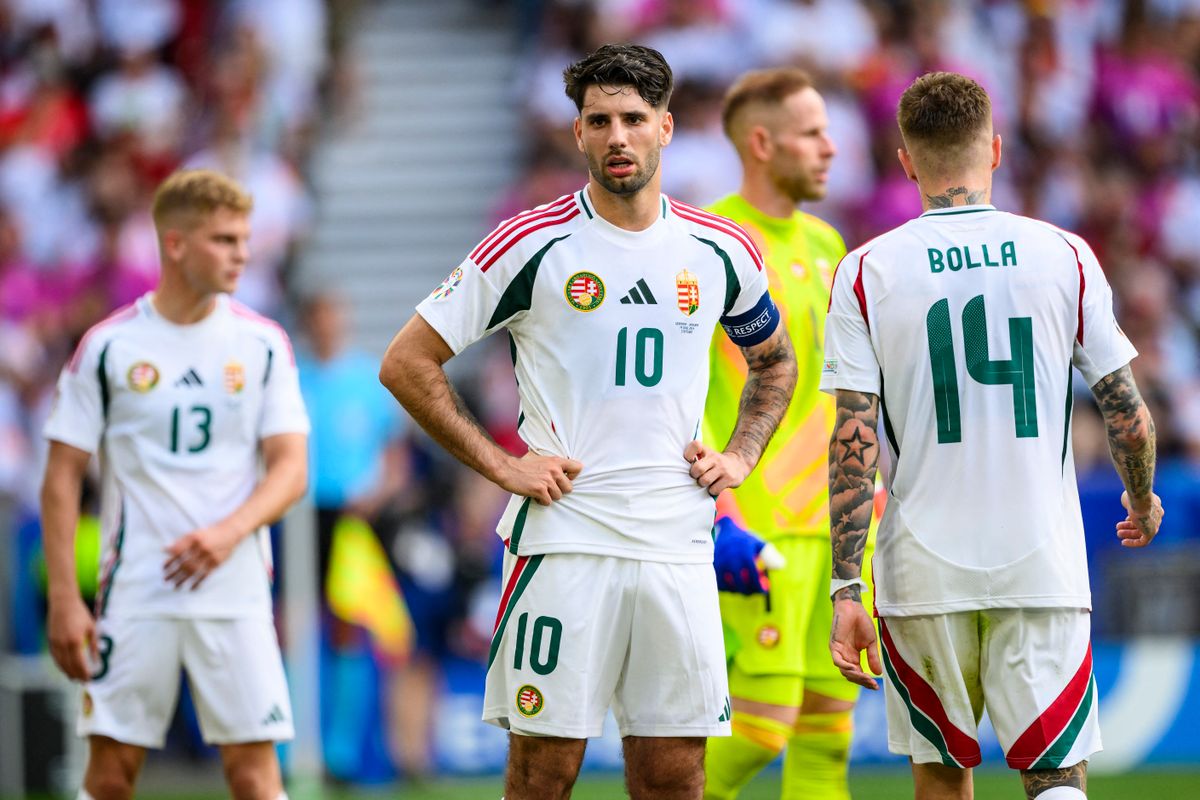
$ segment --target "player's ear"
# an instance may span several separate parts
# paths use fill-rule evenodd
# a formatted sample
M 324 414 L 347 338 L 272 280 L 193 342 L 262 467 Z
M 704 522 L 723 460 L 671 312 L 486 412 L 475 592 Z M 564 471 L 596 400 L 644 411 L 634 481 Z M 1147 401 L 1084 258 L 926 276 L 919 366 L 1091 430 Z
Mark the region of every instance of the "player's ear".
M 757 161 L 769 161 L 774 148 L 770 132 L 764 125 L 753 125 L 747 133 L 747 144 L 749 152 Z
M 1002 142 L 1000 134 L 997 133 L 992 136 L 991 148 L 992 152 L 991 169 L 993 172 L 1000 165 L 1002 157 Z
M 910 154 L 902 147 L 897 149 L 897 155 L 906 175 L 911 181 L 919 183 L 919 182 Z
M 584 147 L 582 137 L 582 119 L 578 116 L 574 119 L 573 130 L 576 142 L 577 148 L 581 153 L 584 152 Z
M 176 227 L 167 227 L 160 236 L 160 248 L 165 260 L 175 262 L 182 258 L 185 247 L 185 241 L 184 232 L 180 229 Z
M 674 126 L 672 113 L 666 110 L 663 114 L 660 130 L 659 141 L 660 139 L 660 146 L 666 146 L 672 139 Z

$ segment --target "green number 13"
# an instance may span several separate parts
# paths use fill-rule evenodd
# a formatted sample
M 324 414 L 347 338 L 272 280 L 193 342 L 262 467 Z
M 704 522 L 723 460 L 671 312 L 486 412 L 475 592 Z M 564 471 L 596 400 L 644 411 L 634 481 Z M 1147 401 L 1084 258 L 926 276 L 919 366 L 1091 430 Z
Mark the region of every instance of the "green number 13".
M 186 447 L 188 453 L 198 453 L 206 449 L 211 440 L 211 433 L 210 429 L 212 418 L 211 410 L 207 406 L 201 405 L 194 405 L 187 411 L 194 421 L 195 431 L 200 435 L 190 437 L 192 441 Z M 181 410 L 178 406 L 172 409 L 170 447 L 172 453 L 179 452 L 181 445 L 180 440 Z
M 1038 433 L 1032 338 L 1032 320 L 1029 316 L 1008 319 L 1011 359 L 1004 361 L 990 359 L 987 336 L 987 324 L 983 295 L 977 295 L 967 303 L 962 313 L 962 325 L 967 369 L 971 378 L 983 385 L 1010 385 L 1012 389 L 1016 438 L 1036 438 Z M 927 313 L 926 324 L 934 390 L 938 443 L 956 443 L 962 441 L 962 430 L 959 392 L 948 300 L 943 299 L 934 303 Z

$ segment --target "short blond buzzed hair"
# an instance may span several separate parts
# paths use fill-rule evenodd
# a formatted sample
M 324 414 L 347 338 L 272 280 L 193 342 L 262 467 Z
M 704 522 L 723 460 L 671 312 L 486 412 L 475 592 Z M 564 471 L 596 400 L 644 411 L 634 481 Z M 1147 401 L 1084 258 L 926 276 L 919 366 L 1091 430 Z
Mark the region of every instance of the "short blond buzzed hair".
M 937 152 L 939 161 L 948 162 L 960 161 L 985 137 L 989 139 L 992 131 L 992 109 L 990 99 L 983 87 L 971 78 L 953 72 L 932 72 L 919 77 L 905 90 L 898 104 L 897 121 L 906 146 L 910 151 L 915 147 L 932 157 Z
M 728 89 L 724 98 L 722 110 L 722 123 L 726 136 L 736 143 L 737 127 L 746 109 L 756 105 L 780 106 L 789 96 L 814 86 L 808 73 L 801 69 L 793 67 L 780 67 L 747 72 Z
M 165 179 L 155 193 L 152 206 L 152 215 L 156 229 L 160 234 L 171 224 L 195 225 L 198 217 L 210 214 L 219 209 L 226 209 L 241 214 L 249 214 L 253 206 L 253 199 L 236 181 L 218 172 L 203 169 L 178 170 Z

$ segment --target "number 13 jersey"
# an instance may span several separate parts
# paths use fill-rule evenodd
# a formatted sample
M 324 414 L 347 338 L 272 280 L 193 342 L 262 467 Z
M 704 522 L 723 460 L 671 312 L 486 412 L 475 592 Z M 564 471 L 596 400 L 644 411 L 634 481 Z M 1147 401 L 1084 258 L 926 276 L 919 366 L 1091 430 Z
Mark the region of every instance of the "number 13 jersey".
M 624 231 L 601 218 L 583 190 L 508 220 L 482 241 L 417 310 L 456 353 L 501 326 L 509 330 L 521 406 L 518 431 L 534 453 L 578 459 L 584 465 L 569 494 L 545 508 L 523 497 L 513 497 L 497 530 L 518 555 L 573 552 L 682 563 L 704 563 L 712 559 L 713 499 L 691 477 L 682 451 L 698 435 L 708 386 L 708 350 L 714 328 L 721 321 L 734 339 L 748 345 L 766 338 L 777 323 L 759 253 L 744 231 L 732 222 L 662 196 L 657 220 L 643 232 Z
M 1039 221 L 976 205 L 932 210 L 846 255 L 836 272 L 827 327 L 822 390 L 854 390 L 879 396 L 885 443 L 892 457 L 889 500 L 880 525 L 875 556 L 876 606 L 881 615 L 916 615 L 995 607 L 1090 607 L 1084 535 L 1070 443 L 1071 369 L 1078 368 L 1089 386 L 1128 363 L 1137 353 L 1115 322 L 1110 288 L 1090 247 L 1079 237 Z M 857 441 L 838 441 L 843 459 L 854 457 Z
M 197 589 L 177 589 L 162 578 L 167 546 L 185 534 L 220 521 L 244 502 L 260 480 L 259 444 L 262 439 L 283 433 L 307 433 L 309 429 L 290 343 L 280 326 L 221 294 L 212 313 L 196 324 L 176 325 L 159 316 L 148 294 L 89 330 L 59 377 L 54 407 L 44 429 L 45 437 L 98 455 L 101 478 L 102 561 L 97 606 L 98 615 L 226 618 L 271 615 L 269 584 L 272 566 L 265 527 L 241 541 L 225 563 L 217 567 Z

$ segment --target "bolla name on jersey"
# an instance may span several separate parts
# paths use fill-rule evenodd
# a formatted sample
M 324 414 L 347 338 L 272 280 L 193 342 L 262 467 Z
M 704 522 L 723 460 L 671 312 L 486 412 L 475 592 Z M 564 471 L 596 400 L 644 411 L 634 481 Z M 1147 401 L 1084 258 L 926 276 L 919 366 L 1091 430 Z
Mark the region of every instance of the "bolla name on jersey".
M 1017 266 L 1017 260 L 1014 241 L 1007 241 L 998 246 L 991 244 L 954 246 L 944 250 L 933 248 L 927 249 L 931 273 L 941 273 L 948 269 L 953 272 L 957 272 L 965 268 L 970 269 L 985 267 Z

